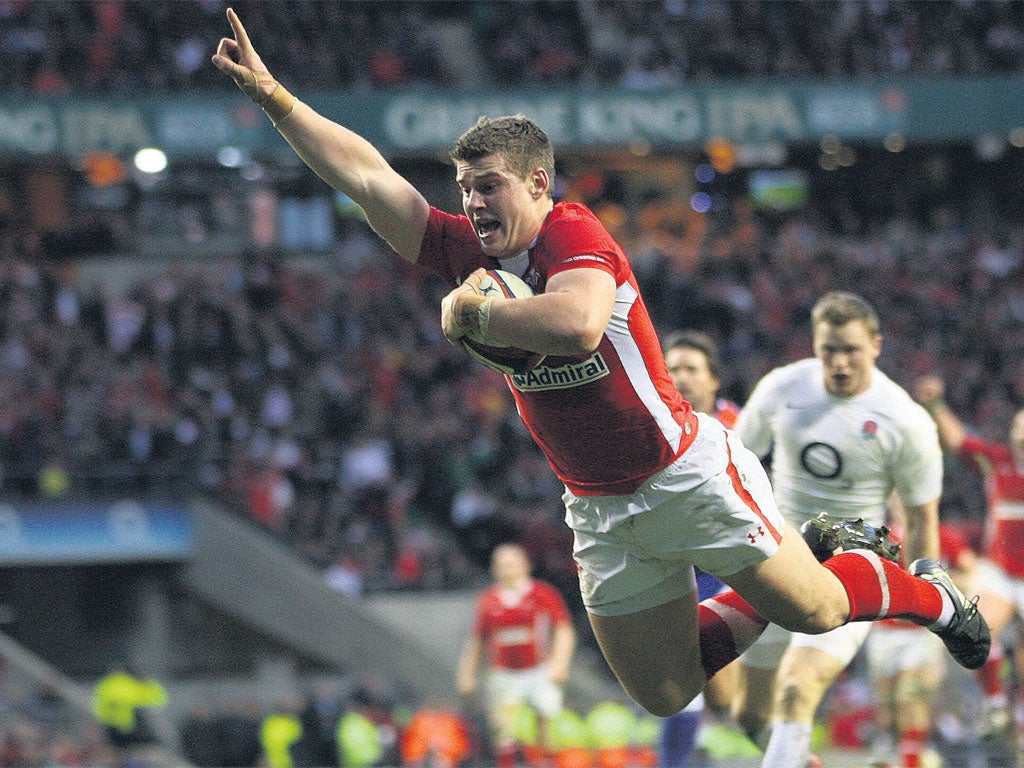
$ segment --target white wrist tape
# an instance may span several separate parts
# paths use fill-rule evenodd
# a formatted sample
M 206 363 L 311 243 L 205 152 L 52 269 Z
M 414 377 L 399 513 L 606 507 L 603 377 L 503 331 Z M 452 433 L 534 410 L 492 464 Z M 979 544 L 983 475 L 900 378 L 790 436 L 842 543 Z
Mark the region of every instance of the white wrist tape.
M 481 339 L 486 339 L 488 335 L 490 319 L 490 312 L 493 299 L 488 298 L 478 306 L 477 313 L 477 322 L 478 326 L 477 333 Z

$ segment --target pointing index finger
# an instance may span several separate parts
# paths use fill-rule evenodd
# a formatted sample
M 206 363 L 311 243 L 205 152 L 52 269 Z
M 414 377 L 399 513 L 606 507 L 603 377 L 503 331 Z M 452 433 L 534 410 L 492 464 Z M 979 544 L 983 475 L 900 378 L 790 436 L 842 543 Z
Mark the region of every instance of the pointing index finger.
M 249 39 L 246 31 L 239 18 L 232 8 L 229 7 L 226 12 L 236 40 L 241 48 L 248 52 L 253 50 L 252 45 Z

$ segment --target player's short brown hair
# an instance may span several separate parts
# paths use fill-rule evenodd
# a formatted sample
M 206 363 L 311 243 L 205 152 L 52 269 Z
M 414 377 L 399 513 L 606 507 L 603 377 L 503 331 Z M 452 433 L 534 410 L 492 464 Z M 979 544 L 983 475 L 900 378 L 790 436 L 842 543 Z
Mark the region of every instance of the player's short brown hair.
M 830 291 L 824 295 L 817 301 L 812 310 L 811 315 L 813 326 L 823 322 L 833 326 L 842 326 L 852 321 L 862 321 L 871 335 L 878 335 L 880 331 L 880 321 L 877 314 L 871 304 L 861 297 L 853 293 L 840 291 Z
M 667 354 L 670 350 L 678 348 L 691 349 L 699 352 L 704 355 L 710 373 L 718 381 L 722 381 L 722 367 L 721 360 L 716 343 L 710 335 L 704 332 L 695 330 L 683 330 L 674 332 L 666 336 L 662 343 L 663 353 Z
M 544 168 L 553 182 L 555 174 L 554 151 L 550 140 L 544 131 L 531 120 L 522 114 L 492 118 L 481 116 L 475 125 L 462 134 L 456 141 L 449 155 L 452 161 L 470 162 L 492 154 L 500 154 L 505 158 L 512 170 L 525 180 L 538 166 Z

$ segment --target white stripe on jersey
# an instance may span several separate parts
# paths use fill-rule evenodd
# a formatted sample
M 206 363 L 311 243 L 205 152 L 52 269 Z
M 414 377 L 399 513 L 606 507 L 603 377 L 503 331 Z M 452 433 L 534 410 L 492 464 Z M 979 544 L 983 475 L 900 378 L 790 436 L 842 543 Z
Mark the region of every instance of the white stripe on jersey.
M 741 653 L 752 645 L 762 632 L 763 626 L 729 605 L 720 602 L 712 598 L 701 603 L 701 605 L 709 609 L 725 622 L 733 637 L 734 644 L 737 652 Z
M 992 507 L 992 515 L 995 519 L 1006 520 L 1017 520 L 1024 519 L 1024 502 L 999 501 Z
M 627 281 L 617 288 L 615 305 L 605 333 L 620 358 L 625 373 L 641 401 L 645 404 L 666 440 L 675 452 L 679 450 L 683 434 L 681 426 L 675 419 L 671 410 L 662 399 L 654 384 L 637 341 L 630 331 L 628 323 L 629 314 L 639 295 Z M 661 354 L 660 348 L 656 353 Z

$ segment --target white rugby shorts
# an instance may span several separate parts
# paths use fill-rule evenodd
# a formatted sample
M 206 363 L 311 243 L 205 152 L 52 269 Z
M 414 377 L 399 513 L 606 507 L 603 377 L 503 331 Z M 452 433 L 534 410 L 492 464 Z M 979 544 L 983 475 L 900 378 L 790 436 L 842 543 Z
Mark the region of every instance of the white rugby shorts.
M 929 669 L 941 675 L 945 670 L 948 655 L 940 638 L 935 634 L 922 627 L 905 627 L 893 626 L 882 623 L 866 624 L 872 628 L 865 646 L 865 658 L 869 674 L 875 679 L 889 678 L 914 669 Z
M 870 622 L 851 622 L 828 632 L 816 635 L 792 632 L 774 623 L 770 623 L 756 640 L 740 657 L 741 663 L 752 668 L 768 670 L 777 669 L 786 650 L 790 647 L 803 647 L 816 649 L 837 660 L 840 665 L 844 667 L 850 663 L 867 638 L 872 625 Z
M 563 704 L 563 689 L 552 681 L 548 669 L 545 665 L 536 667 L 516 670 L 497 668 L 489 669 L 486 678 L 486 692 L 489 705 L 496 710 L 522 702 L 529 704 L 543 717 L 552 718 L 561 711 Z
M 695 591 L 693 564 L 721 579 L 769 558 L 777 551 L 784 522 L 772 495 L 770 483 L 759 459 L 713 417 L 698 413 L 699 427 L 695 440 L 679 459 L 652 477 L 632 494 L 621 496 L 577 496 L 567 489 L 563 496 L 567 523 L 574 533 L 574 555 L 579 571 L 581 596 L 588 611 L 598 615 L 624 615 L 661 605 Z

